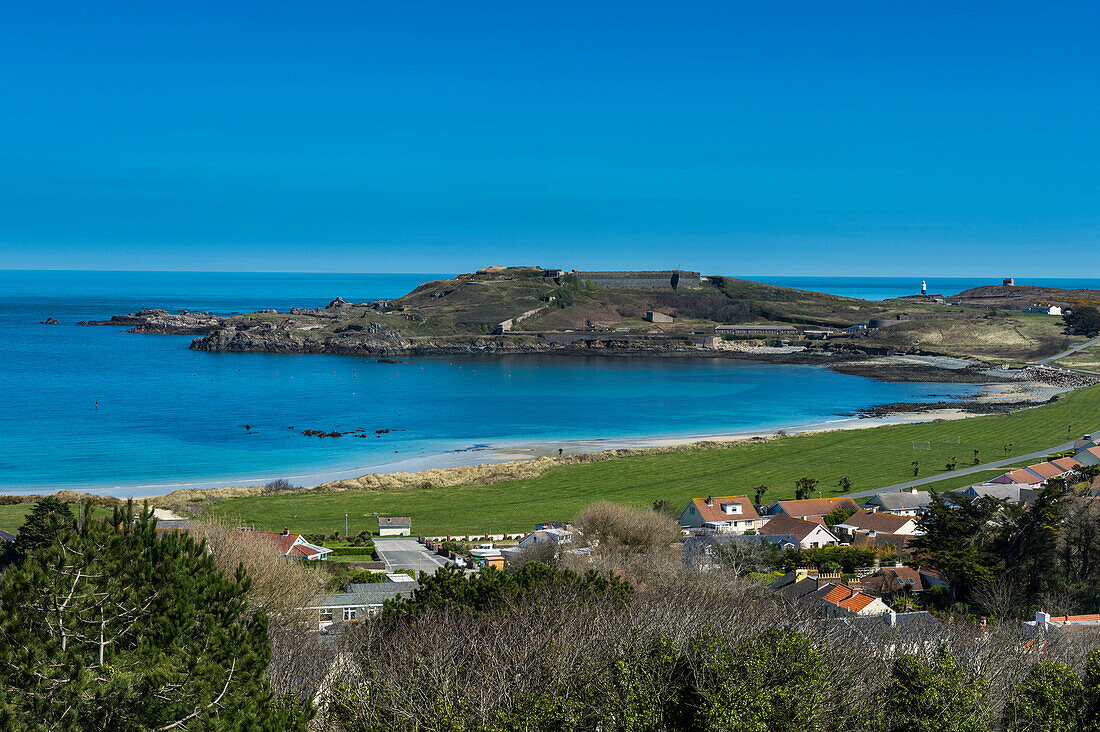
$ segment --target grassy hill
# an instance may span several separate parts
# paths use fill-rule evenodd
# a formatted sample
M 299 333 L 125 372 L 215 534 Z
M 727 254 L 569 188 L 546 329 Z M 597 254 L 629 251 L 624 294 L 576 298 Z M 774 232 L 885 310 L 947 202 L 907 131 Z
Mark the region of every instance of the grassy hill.
M 795 482 L 804 475 L 818 479 L 823 496 L 839 495 L 838 479 L 848 473 L 857 492 L 911 479 L 913 460 L 920 461 L 921 477 L 945 472 L 948 458 L 955 457 L 961 467 L 973 462 L 975 449 L 983 462 L 1043 449 L 1066 441 L 1070 436 L 1100 428 L 1100 390 L 1099 386 L 1073 392 L 1054 404 L 1015 413 L 947 422 L 887 426 L 870 429 L 811 434 L 711 448 L 652 452 L 548 469 L 536 478 L 485 485 L 277 495 L 231 499 L 210 507 L 211 512 L 276 531 L 285 526 L 300 532 L 342 532 L 344 513 L 349 513 L 351 532 L 375 528 L 373 514 L 413 515 L 415 531 L 426 534 L 499 532 L 529 530 L 539 521 L 569 519 L 591 502 L 603 499 L 645 507 L 660 499 L 683 505 L 689 498 L 708 495 L 751 494 L 757 485 L 768 485 L 767 500 L 793 497 Z M 931 485 L 934 490 L 952 489 L 982 480 L 962 478 Z

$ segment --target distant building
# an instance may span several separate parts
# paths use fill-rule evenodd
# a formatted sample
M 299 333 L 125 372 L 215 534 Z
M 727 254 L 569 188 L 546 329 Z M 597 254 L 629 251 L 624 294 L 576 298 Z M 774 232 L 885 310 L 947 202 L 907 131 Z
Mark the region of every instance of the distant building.
M 517 546 L 509 548 L 501 549 L 501 556 L 509 563 L 515 563 L 521 561 L 526 552 L 537 547 L 553 547 L 555 552 L 561 547 L 570 543 L 572 539 L 572 531 L 561 528 L 546 528 L 530 533 L 518 542 Z
M 292 534 L 285 528 L 282 533 L 266 532 L 254 532 L 258 536 L 269 538 L 275 548 L 283 557 L 290 558 L 303 559 L 309 561 L 325 560 L 332 550 L 324 547 L 312 544 L 299 534 Z
M 902 516 L 918 516 L 924 513 L 931 502 L 931 494 L 926 491 L 920 491 L 913 488 L 899 492 L 888 492 L 875 494 L 864 502 L 861 507 L 866 510 Z
M 1007 287 L 1014 287 L 1014 278 L 1008 277 L 1009 278 L 1004 278 L 1002 282 L 1002 286 Z
M 856 324 L 845 329 L 845 333 L 855 333 L 860 332 L 868 328 L 867 324 Z
M 698 272 L 676 270 L 664 271 L 579 271 L 575 270 L 568 274 L 575 275 L 583 282 L 590 282 L 598 287 L 606 289 L 676 289 L 682 287 L 700 287 L 702 275 Z
M 1029 307 L 1024 308 L 1022 312 L 1030 314 L 1042 314 L 1056 316 L 1061 316 L 1063 313 L 1062 308 L 1057 306 L 1039 305 L 1034 305 Z
M 777 515 L 771 517 L 759 530 L 760 534 L 772 536 L 792 536 L 803 550 L 837 545 L 838 541 L 836 536 L 823 525 L 818 523 L 790 517 L 785 515 Z
M 380 517 L 378 518 L 379 536 L 411 536 L 411 517 Z
M 791 326 L 779 325 L 744 325 L 724 324 L 715 327 L 715 333 L 719 335 L 752 336 L 789 336 L 798 334 L 797 329 Z
M 761 528 L 762 521 L 754 506 L 746 495 L 737 496 L 696 498 L 691 500 L 679 515 L 679 522 L 682 528 L 708 529 L 717 533 L 743 533 L 749 530 L 757 530 Z
M 802 332 L 806 338 L 814 340 L 825 340 L 834 332 L 830 330 L 806 330 Z
M 840 497 L 838 498 L 828 498 L 793 500 L 785 500 L 775 501 L 767 507 L 766 512 L 770 516 L 785 515 L 802 519 L 819 519 L 830 513 L 837 508 L 848 508 L 854 511 L 859 509 L 853 499 L 848 497 Z
M 655 323 L 671 323 L 675 320 L 672 316 L 656 311 L 650 310 L 645 312 L 644 320 Z
M 378 583 L 357 583 L 349 585 L 343 593 L 324 593 L 308 604 L 305 609 L 316 613 L 317 630 L 337 632 L 351 624 L 358 622 L 379 613 L 385 601 L 401 597 L 410 597 L 420 585 L 411 578 L 399 581 L 390 580 Z
M 849 539 L 858 534 L 864 534 L 870 537 L 875 537 L 878 533 L 905 536 L 912 536 L 923 533 L 917 528 L 915 518 L 908 516 L 901 516 L 888 513 L 873 513 L 865 511 L 858 511 L 832 528 Z

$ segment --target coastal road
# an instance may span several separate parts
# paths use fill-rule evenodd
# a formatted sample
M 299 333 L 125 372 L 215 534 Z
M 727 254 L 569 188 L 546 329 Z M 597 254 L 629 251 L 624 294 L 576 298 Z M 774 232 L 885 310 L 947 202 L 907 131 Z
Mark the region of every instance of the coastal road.
M 1100 344 L 1100 337 L 1098 337 L 1050 357 L 1033 362 L 1039 365 L 1048 365 L 1055 361 L 1095 345 Z
M 415 572 L 424 571 L 432 573 L 451 562 L 432 552 L 428 552 L 423 545 L 411 538 L 396 537 L 374 538 L 374 544 L 381 560 L 385 563 L 388 572 L 394 572 L 401 569 L 407 569 Z
M 937 482 L 942 480 L 969 475 L 993 469 L 1011 466 L 1022 461 L 1044 459 L 1051 454 L 1072 449 L 1075 441 L 1070 441 L 1060 445 L 1042 450 L 960 469 L 887 486 L 881 488 L 862 491 L 849 494 L 854 498 L 869 497 L 877 493 L 896 492 Z

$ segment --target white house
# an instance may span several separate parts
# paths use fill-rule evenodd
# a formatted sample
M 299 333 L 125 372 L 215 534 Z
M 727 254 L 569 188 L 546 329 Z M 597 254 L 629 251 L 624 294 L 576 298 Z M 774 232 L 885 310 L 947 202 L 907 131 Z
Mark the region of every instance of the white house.
M 507 562 L 512 563 L 519 561 L 527 550 L 537 547 L 550 546 L 557 549 L 572 542 L 572 531 L 560 528 L 550 528 L 537 530 L 526 535 L 519 541 L 515 547 L 505 548 L 499 551 Z
M 679 515 L 679 523 L 683 529 L 705 529 L 720 533 L 744 533 L 750 530 L 759 530 L 763 522 L 752 503 L 746 495 L 737 496 L 696 498 L 691 500 Z
M 404 516 L 398 517 L 380 517 L 378 518 L 379 536 L 411 536 L 411 517 Z
M 304 609 L 316 613 L 317 630 L 336 630 L 344 626 L 340 624 L 354 623 L 380 613 L 385 600 L 411 596 L 420 585 L 406 575 L 401 575 L 407 579 L 400 581 L 389 580 L 379 583 L 357 583 L 349 585 L 345 592 L 322 594 L 309 603 Z
M 922 533 L 917 527 L 915 517 L 881 513 L 873 513 L 865 511 L 858 511 L 842 522 L 834 526 L 834 531 L 841 533 L 850 538 L 854 537 L 859 534 L 865 534 L 871 537 L 881 534 L 891 534 L 905 536 L 914 536 Z
M 784 515 L 774 515 L 759 530 L 760 534 L 772 536 L 790 536 L 794 538 L 802 549 L 821 548 L 827 546 L 835 546 L 838 542 L 837 537 L 823 525 Z
M 1034 305 L 1023 309 L 1022 313 L 1037 314 L 1043 314 L 1057 316 L 1061 316 L 1063 313 L 1061 308 L 1057 306 L 1047 305 Z
M 334 551 L 325 547 L 312 544 L 299 534 L 292 534 L 285 528 L 282 533 L 264 532 L 256 532 L 257 535 L 261 535 L 269 538 L 275 546 L 277 551 L 285 557 L 290 558 L 304 559 L 309 561 L 326 560 L 328 554 Z

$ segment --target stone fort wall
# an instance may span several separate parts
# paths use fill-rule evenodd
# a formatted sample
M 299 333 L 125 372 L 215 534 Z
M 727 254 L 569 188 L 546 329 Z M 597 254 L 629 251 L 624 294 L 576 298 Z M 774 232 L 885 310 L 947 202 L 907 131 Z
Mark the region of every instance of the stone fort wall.
M 583 281 L 591 281 L 598 287 L 609 289 L 656 289 L 701 286 L 701 274 L 697 272 L 672 270 L 674 271 L 575 271 L 569 274 L 575 274 Z

